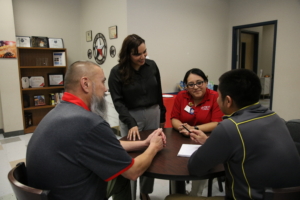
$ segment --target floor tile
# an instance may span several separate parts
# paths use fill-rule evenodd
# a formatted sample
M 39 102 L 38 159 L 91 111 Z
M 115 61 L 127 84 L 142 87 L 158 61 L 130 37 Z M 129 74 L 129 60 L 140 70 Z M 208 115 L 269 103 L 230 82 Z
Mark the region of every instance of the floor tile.
M 19 136 L 22 141 L 24 141 L 25 146 L 27 147 L 29 141 L 32 135 L 32 133 L 27 133 L 29 134 L 26 134 Z
M 5 150 L 7 157 L 9 161 L 10 162 L 15 160 L 24 159 L 26 155 L 26 147 L 23 140 L 22 142 L 20 139 L 20 141 L 9 143 L 4 144 L 2 145 L 4 150 Z
M 0 153 L 0 170 L 2 170 L 2 167 L 6 167 L 9 166 L 9 163 L 7 155 L 5 151 L 3 150 L 1 150 Z
M 0 200 L 16 200 L 16 198 L 14 194 L 13 193 L 0 197 Z
M 11 167 L 10 166 L 4 167 L 2 166 L 0 170 L 0 197 L 13 193 L 13 191 L 11 187 L 7 176 L 8 176 L 8 174 L 11 169 Z
M 0 142 L 1 144 L 5 144 L 14 142 L 21 141 L 20 137 L 12 137 L 10 138 L 5 138 L 0 140 Z
M 25 159 L 21 159 L 9 162 L 12 169 L 13 168 L 18 164 L 18 163 L 23 162 L 25 163 L 25 167 L 26 165 L 26 159 L 24 158 Z
M 3 150 L 3 148 L 1 144 L 0 146 L 0 150 Z

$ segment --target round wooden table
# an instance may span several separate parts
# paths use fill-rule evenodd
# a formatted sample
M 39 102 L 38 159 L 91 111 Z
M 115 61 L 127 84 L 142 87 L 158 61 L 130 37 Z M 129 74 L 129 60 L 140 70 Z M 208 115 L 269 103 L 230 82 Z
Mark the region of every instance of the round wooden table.
M 224 168 L 223 164 L 220 164 L 211 169 L 208 173 L 201 177 L 195 176 L 190 175 L 187 166 L 189 158 L 185 157 L 181 157 L 177 156 L 182 144 L 197 144 L 188 137 L 185 137 L 177 131 L 172 128 L 164 128 L 163 130 L 166 136 L 167 142 L 167 146 L 159 152 L 157 154 L 154 158 L 149 168 L 145 171 L 144 176 L 168 180 L 172 180 L 181 182 L 180 187 L 182 187 L 182 182 L 188 180 L 194 180 L 209 179 L 211 182 L 213 178 L 223 176 L 225 175 Z M 141 138 L 143 140 L 147 138 L 149 134 L 151 134 L 154 130 L 144 131 L 140 132 Z M 136 152 L 128 152 L 133 158 L 141 154 L 143 152 L 140 151 Z M 121 140 L 128 140 L 124 136 Z M 182 193 L 183 189 L 179 192 Z M 209 184 L 210 187 L 213 184 Z

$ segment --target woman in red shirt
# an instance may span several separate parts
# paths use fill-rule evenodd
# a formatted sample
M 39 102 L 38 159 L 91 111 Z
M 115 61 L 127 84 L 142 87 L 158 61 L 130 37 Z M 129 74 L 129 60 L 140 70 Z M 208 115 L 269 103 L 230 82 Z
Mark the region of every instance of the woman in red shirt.
M 194 68 L 186 72 L 185 76 L 183 81 L 185 85 L 185 90 L 179 92 L 176 97 L 171 115 L 171 120 L 173 128 L 174 128 L 184 135 L 189 136 L 189 132 L 181 126 L 184 125 L 189 129 L 199 129 L 205 132 L 210 132 L 217 126 L 218 122 L 222 121 L 222 116 L 224 115 L 220 109 L 217 103 L 218 93 L 214 91 L 207 88 L 208 80 L 206 76 L 203 71 L 197 68 Z
M 207 88 L 208 81 L 207 77 L 201 69 L 194 68 L 186 72 L 185 76 L 183 81 L 185 85 L 185 90 L 179 92 L 176 97 L 171 115 L 171 122 L 173 127 L 185 136 L 189 136 L 189 130 L 194 129 L 199 129 L 205 132 L 210 132 L 217 126 L 218 122 L 222 121 L 222 116 L 224 115 L 220 109 L 217 103 L 218 93 L 214 91 Z M 202 196 L 202 192 L 207 183 L 207 180 L 198 180 L 196 181 L 192 181 L 192 185 L 190 195 L 193 196 Z M 185 129 L 182 125 L 184 125 L 188 130 Z

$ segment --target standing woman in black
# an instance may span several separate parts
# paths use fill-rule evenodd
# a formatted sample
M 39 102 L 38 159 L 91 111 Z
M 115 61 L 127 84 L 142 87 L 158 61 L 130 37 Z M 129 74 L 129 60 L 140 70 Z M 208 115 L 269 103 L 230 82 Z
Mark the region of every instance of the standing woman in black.
M 123 42 L 119 57 L 119 64 L 112 68 L 108 81 L 109 89 L 115 108 L 119 115 L 120 123 L 120 131 L 122 136 L 126 136 L 130 140 L 140 140 L 140 136 L 139 132 L 145 130 L 156 129 L 159 127 L 164 127 L 166 110 L 163 104 L 161 83 L 159 70 L 156 64 L 153 60 L 146 59 L 147 52 L 145 40 L 135 34 L 133 34 L 126 37 Z M 154 179 L 142 176 L 140 179 L 140 195 L 141 199 L 150 199 L 148 194 L 153 192 Z

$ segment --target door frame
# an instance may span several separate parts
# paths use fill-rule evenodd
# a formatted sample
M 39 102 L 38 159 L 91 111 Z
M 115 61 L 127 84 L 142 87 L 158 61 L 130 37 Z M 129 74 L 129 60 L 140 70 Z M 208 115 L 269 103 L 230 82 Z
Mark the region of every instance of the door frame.
M 274 25 L 274 35 L 273 44 L 272 63 L 271 82 L 270 106 L 269 107 L 271 111 L 272 109 L 273 96 L 274 78 L 275 64 L 276 46 L 277 30 L 277 26 L 278 20 L 272 20 L 274 21 L 269 21 L 256 23 L 243 25 L 238 26 L 234 26 L 232 29 L 232 52 L 231 65 L 231 69 L 236 69 L 236 65 L 238 57 L 237 50 L 238 52 L 237 44 L 238 46 L 238 40 L 239 40 L 237 32 L 241 30 L 239 29 L 251 28 L 261 26 L 270 25 Z

